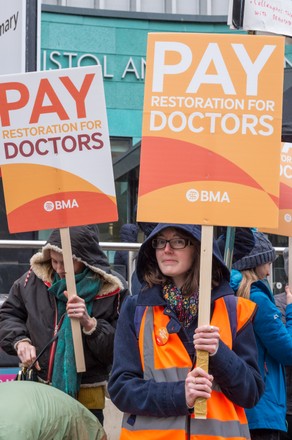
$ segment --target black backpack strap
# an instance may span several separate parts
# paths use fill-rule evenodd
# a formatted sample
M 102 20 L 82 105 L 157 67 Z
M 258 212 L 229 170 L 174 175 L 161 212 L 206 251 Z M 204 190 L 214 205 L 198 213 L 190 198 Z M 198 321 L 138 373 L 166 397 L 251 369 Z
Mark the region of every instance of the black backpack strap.
M 234 295 L 228 295 L 223 297 L 228 311 L 232 336 L 232 341 L 234 341 L 236 337 L 237 331 L 237 306 L 238 298 Z
M 137 339 L 139 338 L 139 335 L 142 318 L 146 307 L 145 305 L 137 305 L 135 310 L 134 321 L 135 330 Z
M 40 358 L 49 346 L 56 340 L 58 336 L 58 331 L 53 337 L 43 348 L 37 356 L 35 360 L 27 367 L 26 366 L 22 366 L 17 375 L 15 379 L 17 381 L 24 381 L 22 380 L 29 381 L 38 381 L 37 376 L 35 372 L 34 367 L 36 363 Z
M 58 333 L 60 332 L 57 332 L 53 337 L 43 348 L 37 356 L 35 360 L 32 363 L 32 364 L 27 367 L 27 371 L 31 370 L 35 365 L 36 363 L 47 349 L 48 348 L 49 348 L 54 341 L 58 338 Z

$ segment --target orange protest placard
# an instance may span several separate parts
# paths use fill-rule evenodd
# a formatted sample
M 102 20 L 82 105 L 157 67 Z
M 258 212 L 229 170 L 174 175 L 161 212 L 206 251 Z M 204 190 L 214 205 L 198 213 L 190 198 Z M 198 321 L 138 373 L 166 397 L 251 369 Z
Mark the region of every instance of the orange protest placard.
M 275 227 L 278 223 L 279 183 L 279 153 L 281 138 L 284 50 L 284 37 L 264 36 L 172 33 L 149 33 L 147 53 L 147 68 L 145 90 L 138 209 L 138 221 L 186 223 L 196 223 L 204 225 L 257 226 Z
M 118 217 L 104 94 L 101 70 L 100 66 L 28 73 L 1 77 L 0 82 L 0 162 L 3 180 L 7 217 L 10 232 L 19 232 L 115 221 Z
M 280 164 L 280 190 L 279 213 L 279 223 L 277 229 L 265 228 L 260 228 L 264 232 L 280 235 L 291 237 L 292 235 L 292 143 L 282 143 L 281 147 Z

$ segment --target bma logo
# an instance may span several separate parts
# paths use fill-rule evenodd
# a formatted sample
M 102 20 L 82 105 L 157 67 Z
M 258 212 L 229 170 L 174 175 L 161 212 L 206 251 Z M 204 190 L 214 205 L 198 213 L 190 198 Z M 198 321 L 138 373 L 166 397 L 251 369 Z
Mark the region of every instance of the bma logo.
M 79 208 L 79 206 L 76 200 L 77 199 L 70 200 L 70 199 L 66 201 L 65 200 L 55 201 L 54 202 L 50 201 L 46 201 L 44 204 L 44 210 L 48 212 L 51 212 L 55 210 L 62 210 L 66 209 Z
M 230 203 L 230 199 L 228 193 L 226 192 L 222 193 L 219 191 L 216 192 L 204 190 L 198 191 L 195 189 L 191 189 L 186 192 L 186 197 L 189 202 L 196 202 L 198 201 L 203 202 Z

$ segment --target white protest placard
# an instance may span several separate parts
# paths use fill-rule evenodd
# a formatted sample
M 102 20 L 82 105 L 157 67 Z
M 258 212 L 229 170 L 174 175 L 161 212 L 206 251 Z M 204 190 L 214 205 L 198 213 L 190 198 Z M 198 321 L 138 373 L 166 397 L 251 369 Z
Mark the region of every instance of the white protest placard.
M 25 68 L 25 48 L 26 40 L 25 36 L 26 22 L 26 0 L 14 0 L 12 1 L 0 0 L 0 60 L 1 58 L 0 67 L 0 75 L 5 74 L 21 72 L 24 72 Z
M 3 182 L 8 225 L 10 232 L 18 232 L 56 228 L 60 228 L 62 247 L 66 273 L 66 281 L 69 296 L 76 295 L 76 291 L 69 232 L 69 226 L 115 221 L 118 217 L 117 212 L 114 181 L 104 93 L 101 66 L 88 67 L 28 73 L 0 77 L 0 160 Z M 71 319 L 72 331 L 77 373 L 85 370 L 85 362 L 82 347 L 82 338 L 79 320 Z
M 242 22 L 240 26 L 245 30 L 251 30 L 274 33 L 282 35 L 291 36 L 292 34 L 292 4 L 291 0 L 245 0 L 242 4 L 241 12 L 238 9 L 238 14 L 243 14 L 241 18 Z M 234 23 L 232 23 L 232 13 L 235 2 L 231 0 L 229 5 L 228 24 L 232 28 L 234 28 Z
M 0 77 L 0 162 L 2 173 L 9 232 L 19 232 L 115 221 L 118 217 L 104 93 L 101 66 L 86 67 L 4 76 Z

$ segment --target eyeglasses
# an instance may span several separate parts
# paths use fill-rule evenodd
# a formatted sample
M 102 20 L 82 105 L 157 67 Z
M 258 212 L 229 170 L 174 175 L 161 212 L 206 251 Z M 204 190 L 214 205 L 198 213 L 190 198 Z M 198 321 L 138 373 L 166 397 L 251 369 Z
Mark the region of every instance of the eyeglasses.
M 189 239 L 181 238 L 175 238 L 168 240 L 162 238 L 152 239 L 152 247 L 155 249 L 163 249 L 166 247 L 167 243 L 169 243 L 171 248 L 174 249 L 184 249 L 186 246 L 194 244 Z

